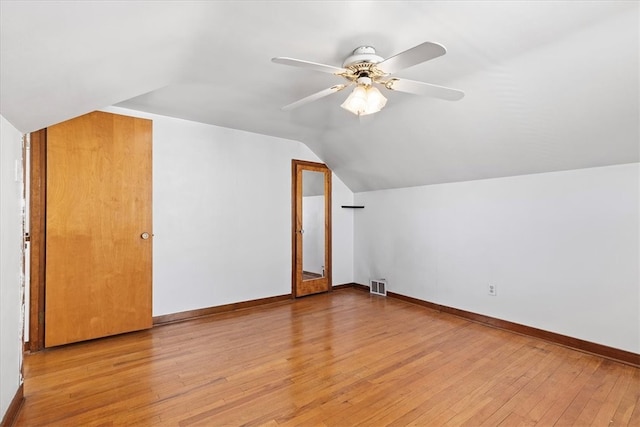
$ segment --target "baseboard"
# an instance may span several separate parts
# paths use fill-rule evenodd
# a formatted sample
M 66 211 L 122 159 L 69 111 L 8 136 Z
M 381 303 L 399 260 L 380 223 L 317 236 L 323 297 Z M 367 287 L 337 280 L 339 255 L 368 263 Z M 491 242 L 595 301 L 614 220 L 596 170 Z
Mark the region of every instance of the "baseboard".
M 190 320 L 210 315 L 234 311 L 288 300 L 292 298 L 291 294 L 277 296 L 271 297 L 223 305 L 175 313 L 153 317 L 153 326 L 159 326 L 171 323 Z M 336 290 L 350 288 L 362 289 L 368 291 L 369 288 L 355 283 L 349 283 L 332 286 L 332 290 Z
M 9 427 L 13 425 L 17 419 L 20 410 L 24 402 L 24 388 L 23 384 L 21 384 L 15 394 L 9 406 L 0 423 L 0 427 Z
M 350 288 L 356 289 L 364 291 L 369 292 L 369 287 L 352 282 L 352 283 L 341 284 L 339 285 L 334 285 L 332 289 L 335 290 Z
M 635 353 L 599 344 L 552 332 L 496 318 L 438 304 L 423 300 L 388 291 L 387 296 L 429 308 L 441 312 L 450 314 L 489 326 L 532 337 L 547 341 L 570 348 L 627 364 L 636 367 L 640 367 L 640 354 Z M 353 283 L 350 284 L 340 285 L 340 287 L 351 287 L 361 290 L 369 291 L 369 287 L 361 284 Z
M 288 300 L 292 298 L 291 294 L 277 296 L 271 297 L 223 305 L 163 315 L 153 317 L 153 326 L 159 326 L 172 323 L 190 320 L 211 315 L 239 310 Z M 348 288 L 353 288 L 363 290 L 369 292 L 369 288 L 365 286 L 354 283 L 345 283 L 347 284 L 334 285 L 331 290 L 336 290 Z
M 172 323 L 189 320 L 211 315 L 245 309 L 270 304 L 292 299 L 292 294 L 285 294 L 287 295 L 282 295 L 258 299 L 205 308 L 163 315 L 153 317 L 153 326 L 159 326 Z
M 387 292 L 387 296 L 460 317 L 489 326 L 528 336 L 544 340 L 580 351 L 589 353 L 631 365 L 635 367 L 640 367 L 640 354 L 635 353 L 599 344 L 552 332 L 496 318 L 438 304 L 392 292 Z
M 450 314 L 485 325 L 544 340 L 557 344 L 617 361 L 640 368 L 640 354 L 635 353 L 583 340 L 568 336 L 480 314 L 442 305 L 388 291 L 387 296 L 429 308 L 441 312 Z M 153 317 L 153 326 L 159 326 L 171 323 L 195 319 L 201 317 L 290 300 L 292 294 L 277 296 L 182 312 Z M 332 290 L 348 289 L 349 288 L 369 292 L 369 287 L 358 283 L 347 283 L 333 286 Z

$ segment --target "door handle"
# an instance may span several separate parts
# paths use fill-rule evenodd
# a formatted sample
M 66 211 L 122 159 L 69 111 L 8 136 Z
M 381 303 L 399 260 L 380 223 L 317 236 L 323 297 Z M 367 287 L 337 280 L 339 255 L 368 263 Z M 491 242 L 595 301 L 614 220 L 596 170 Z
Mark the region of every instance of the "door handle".
M 141 239 L 146 240 L 150 237 L 150 234 L 148 232 L 144 232 L 140 235 Z

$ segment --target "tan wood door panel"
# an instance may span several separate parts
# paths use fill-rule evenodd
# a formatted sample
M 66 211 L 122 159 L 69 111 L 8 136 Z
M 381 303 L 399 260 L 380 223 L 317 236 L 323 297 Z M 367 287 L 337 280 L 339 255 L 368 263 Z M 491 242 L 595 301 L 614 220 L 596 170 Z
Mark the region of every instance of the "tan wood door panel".
M 152 121 L 101 112 L 95 112 L 47 128 L 47 152 L 45 346 L 48 347 L 152 327 L 152 256 L 151 175 Z

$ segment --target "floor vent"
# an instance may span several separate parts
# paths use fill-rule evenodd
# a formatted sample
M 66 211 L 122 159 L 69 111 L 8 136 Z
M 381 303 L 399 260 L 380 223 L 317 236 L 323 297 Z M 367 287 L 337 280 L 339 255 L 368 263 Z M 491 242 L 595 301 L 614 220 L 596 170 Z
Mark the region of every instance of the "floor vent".
M 385 279 L 374 279 L 370 280 L 370 293 L 378 295 L 386 296 L 387 294 L 387 284 Z

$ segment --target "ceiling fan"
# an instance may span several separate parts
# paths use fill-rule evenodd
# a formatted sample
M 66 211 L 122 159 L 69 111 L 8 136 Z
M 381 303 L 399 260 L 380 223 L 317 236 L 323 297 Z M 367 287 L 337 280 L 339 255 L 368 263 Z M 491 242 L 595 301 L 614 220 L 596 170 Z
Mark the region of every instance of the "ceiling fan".
M 359 116 L 375 113 L 381 110 L 385 105 L 387 100 L 376 86 L 380 86 L 388 90 L 392 90 L 420 95 L 426 95 L 453 101 L 463 98 L 464 92 L 459 90 L 418 81 L 389 77 L 398 71 L 443 55 L 447 52 L 443 45 L 431 42 L 425 42 L 412 48 L 385 59 L 377 55 L 375 48 L 368 46 L 361 46 L 355 49 L 350 56 L 345 59 L 341 67 L 337 67 L 288 57 L 276 57 L 271 60 L 276 63 L 310 69 L 333 74 L 344 78 L 348 82 L 322 90 L 283 107 L 282 110 L 288 111 L 342 90 L 355 84 L 353 91 L 341 106 L 347 110 Z

